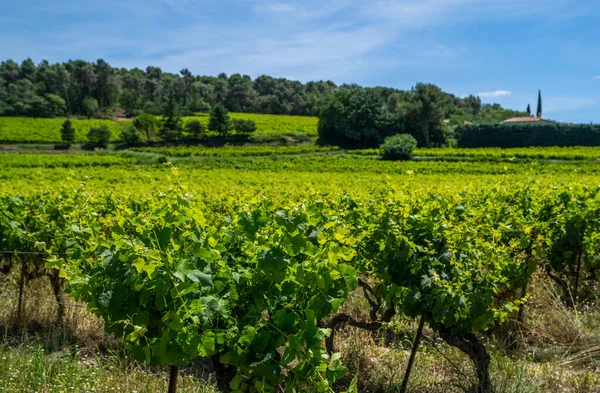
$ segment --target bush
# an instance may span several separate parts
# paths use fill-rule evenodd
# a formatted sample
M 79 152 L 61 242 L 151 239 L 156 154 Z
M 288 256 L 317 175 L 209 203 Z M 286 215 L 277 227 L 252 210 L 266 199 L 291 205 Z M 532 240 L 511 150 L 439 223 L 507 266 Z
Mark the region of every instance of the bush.
M 586 124 L 577 125 L 547 122 L 541 122 L 536 124 L 522 123 L 502 123 L 471 125 L 467 125 L 457 128 L 456 134 L 459 147 L 500 147 L 504 148 L 513 147 L 548 146 L 600 146 L 600 125 Z
M 257 129 L 256 125 L 254 121 L 250 120 L 235 119 L 233 122 L 234 122 L 234 126 L 235 130 L 239 133 L 246 134 L 254 133 Z
M 106 125 L 103 125 L 99 127 L 91 127 L 87 135 L 88 140 L 90 144 L 94 147 L 100 147 L 105 148 L 108 144 L 108 142 L 112 134 L 110 130 Z
M 61 138 L 64 143 L 65 141 L 65 144 L 69 145 L 74 142 L 75 138 L 75 130 L 73 129 L 72 124 L 70 120 L 65 120 L 61 128 Z
M 381 155 L 383 160 L 409 160 L 412 156 L 412 152 L 417 146 L 417 141 L 412 135 L 406 134 L 398 134 L 393 136 L 386 138 L 384 144 L 381 145 Z
M 205 126 L 200 121 L 196 120 L 191 120 L 186 123 L 185 128 L 189 135 L 195 138 L 199 138 L 205 135 Z
M 125 126 L 121 131 L 121 140 L 126 143 L 129 144 L 136 144 L 140 142 L 140 135 L 133 125 L 129 125 Z

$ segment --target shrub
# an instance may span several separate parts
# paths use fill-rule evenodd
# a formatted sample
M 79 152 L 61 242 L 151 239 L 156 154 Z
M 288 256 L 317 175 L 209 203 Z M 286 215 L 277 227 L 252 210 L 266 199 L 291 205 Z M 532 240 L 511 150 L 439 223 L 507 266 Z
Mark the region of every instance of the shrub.
M 381 155 L 383 160 L 409 160 L 412 156 L 412 152 L 417 146 L 417 141 L 412 135 L 406 134 L 398 134 L 393 136 L 386 138 L 384 144 L 381 145 Z
M 65 141 L 65 144 L 69 145 L 74 142 L 75 138 L 75 131 L 72 126 L 72 124 L 70 120 L 66 120 L 62 125 L 61 130 L 61 138 L 64 143 Z
M 185 128 L 189 135 L 195 138 L 198 138 L 204 136 L 205 130 L 205 126 L 200 121 L 196 120 L 191 120 L 186 123 Z
M 245 134 L 249 134 L 254 133 L 257 129 L 256 125 L 254 121 L 250 120 L 235 119 L 234 122 L 234 126 L 235 130 L 239 133 Z
M 87 134 L 88 142 L 94 147 L 100 147 L 105 148 L 108 144 L 108 142 L 112 134 L 110 130 L 106 125 L 103 125 L 99 127 L 92 127 Z
M 129 144 L 136 144 L 140 142 L 140 135 L 136 129 L 131 124 L 126 126 L 121 130 L 121 140 L 126 143 Z

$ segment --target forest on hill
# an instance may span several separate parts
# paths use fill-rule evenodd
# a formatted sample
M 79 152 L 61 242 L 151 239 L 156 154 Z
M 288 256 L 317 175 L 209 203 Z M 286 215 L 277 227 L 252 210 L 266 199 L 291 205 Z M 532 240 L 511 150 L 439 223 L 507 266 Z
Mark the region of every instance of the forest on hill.
M 20 63 L 10 60 L 0 62 L 0 116 L 50 117 L 75 116 L 103 118 L 119 115 L 130 117 L 146 112 L 156 115 L 164 115 L 169 103 L 175 104 L 182 115 L 190 115 L 200 112 L 209 112 L 214 105 L 222 104 L 232 112 L 318 116 L 336 92 L 347 89 L 366 89 L 377 95 L 393 111 L 411 98 L 415 90 L 407 91 L 386 87 L 364 88 L 354 84 L 337 85 L 330 81 L 312 81 L 307 83 L 263 75 L 253 79 L 247 75 L 234 74 L 229 76 L 223 73 L 215 77 L 195 75 L 186 68 L 176 74 L 165 72 L 158 67 L 149 66 L 144 70 L 137 68 L 130 69 L 113 67 L 102 59 L 92 62 L 76 60 L 52 64 L 45 60 L 36 65 L 30 58 Z M 459 97 L 442 91 L 444 118 L 457 125 L 466 122 L 497 122 L 523 113 L 502 108 L 499 104 L 483 104 L 477 96 Z

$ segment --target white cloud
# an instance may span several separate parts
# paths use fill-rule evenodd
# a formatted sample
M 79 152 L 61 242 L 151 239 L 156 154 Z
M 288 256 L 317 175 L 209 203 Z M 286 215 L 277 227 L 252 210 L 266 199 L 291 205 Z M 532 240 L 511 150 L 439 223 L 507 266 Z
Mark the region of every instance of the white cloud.
M 600 76 L 596 76 L 591 79 L 597 80 L 600 80 Z
M 513 92 L 506 90 L 495 90 L 497 91 L 487 92 L 477 93 L 477 95 L 481 98 L 493 98 L 511 96 Z

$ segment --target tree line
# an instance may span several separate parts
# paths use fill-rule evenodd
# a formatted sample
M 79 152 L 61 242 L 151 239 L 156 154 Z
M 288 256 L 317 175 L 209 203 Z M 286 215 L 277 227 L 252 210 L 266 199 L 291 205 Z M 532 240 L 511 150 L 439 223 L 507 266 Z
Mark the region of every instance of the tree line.
M 211 76 L 194 75 L 186 67 L 177 74 L 165 72 L 158 67 L 149 66 L 144 70 L 137 68 L 130 69 L 113 67 L 102 59 L 92 62 L 77 60 L 52 64 L 45 60 L 36 65 L 30 58 L 20 63 L 10 60 L 0 62 L 0 116 L 56 117 L 61 116 L 109 117 L 116 115 L 131 117 L 144 113 L 164 117 L 173 105 L 183 115 L 189 115 L 199 112 L 209 113 L 215 105 L 222 104 L 228 111 L 254 113 L 319 116 L 333 97 L 340 92 L 367 91 L 392 112 L 402 105 L 410 105 L 414 92 L 385 87 L 365 88 L 352 84 L 337 85 L 330 81 L 314 81 L 306 83 L 263 75 L 253 79 L 249 76 L 240 74 Z M 521 113 L 503 109 L 499 104 L 483 104 L 477 96 L 459 97 L 440 91 L 440 110 L 444 118 L 457 125 L 466 122 L 489 122 L 500 121 Z

